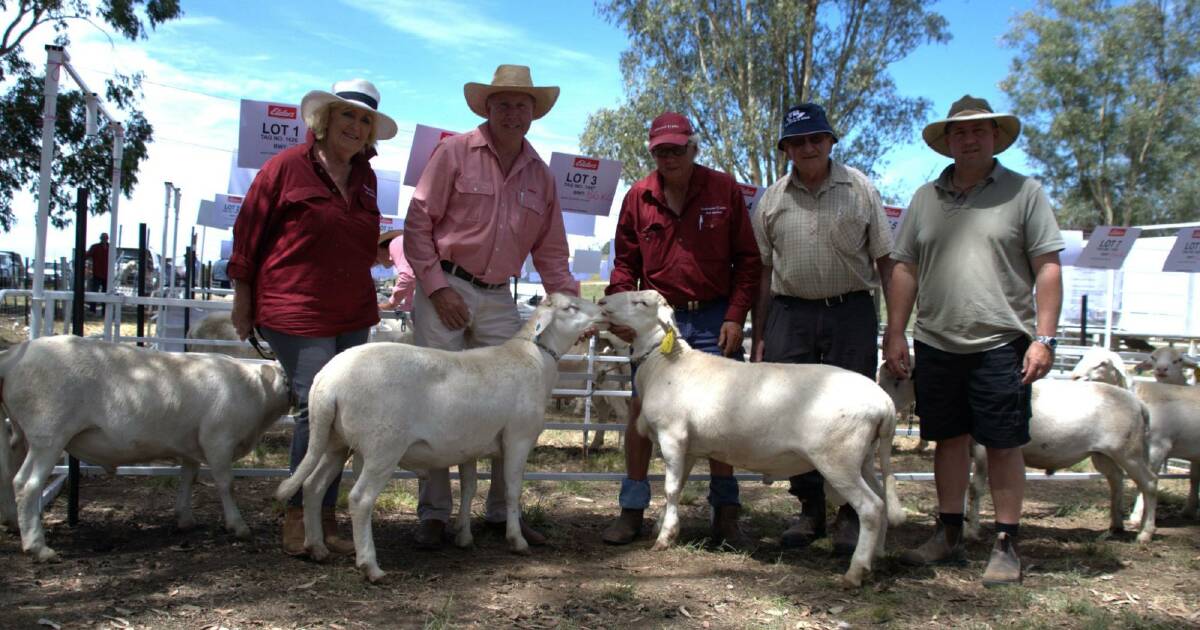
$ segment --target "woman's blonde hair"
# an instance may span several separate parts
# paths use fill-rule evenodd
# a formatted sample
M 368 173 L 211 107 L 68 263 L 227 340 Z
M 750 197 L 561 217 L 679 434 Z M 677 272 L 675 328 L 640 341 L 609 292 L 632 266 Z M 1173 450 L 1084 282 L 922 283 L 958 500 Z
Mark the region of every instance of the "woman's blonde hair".
M 335 112 L 345 109 L 354 110 L 356 113 L 365 109 L 337 102 L 331 102 L 316 109 L 306 118 L 305 123 L 319 141 L 324 140 L 328 130 L 329 118 Z M 375 148 L 377 138 L 377 126 L 373 115 L 372 121 L 365 147 Z

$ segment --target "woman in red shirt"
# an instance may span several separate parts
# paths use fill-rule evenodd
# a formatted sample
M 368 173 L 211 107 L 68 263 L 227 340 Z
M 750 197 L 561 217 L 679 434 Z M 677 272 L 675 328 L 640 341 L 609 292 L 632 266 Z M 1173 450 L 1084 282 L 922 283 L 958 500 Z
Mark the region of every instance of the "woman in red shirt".
M 376 140 L 393 138 L 397 130 L 395 121 L 378 111 L 379 93 L 373 84 L 364 80 L 335 82 L 332 92 L 311 91 L 302 99 L 300 112 L 309 129 L 305 143 L 282 151 L 266 163 L 247 192 L 234 225 L 234 248 L 226 269 L 235 289 L 232 322 L 243 340 L 257 329 L 271 346 L 286 371 L 299 402 L 290 456 L 292 471 L 306 453 L 308 440 L 308 393 L 317 372 L 338 352 L 366 342 L 370 327 L 379 321 L 374 284 L 370 271 L 375 259 L 379 220 L 376 177 L 369 164 Z M 289 555 L 305 554 L 301 493 L 290 500 L 283 524 L 283 548 Z M 336 553 L 353 553 L 353 544 L 337 537 L 333 510 L 339 492 L 336 479 L 324 496 L 322 518 L 326 546 Z

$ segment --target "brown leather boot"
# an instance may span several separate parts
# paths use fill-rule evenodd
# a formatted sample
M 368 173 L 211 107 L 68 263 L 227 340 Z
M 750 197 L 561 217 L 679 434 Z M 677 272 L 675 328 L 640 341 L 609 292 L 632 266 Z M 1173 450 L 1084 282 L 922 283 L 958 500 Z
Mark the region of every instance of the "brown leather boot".
M 416 548 L 420 550 L 431 551 L 441 550 L 445 542 L 445 534 L 446 522 L 435 519 L 427 519 L 420 521 L 417 531 L 414 536 L 414 543 Z
M 983 586 L 990 587 L 1021 584 L 1022 579 L 1022 567 L 1015 543 L 1008 534 L 1003 532 L 999 533 L 983 576 Z
M 284 553 L 291 556 L 300 556 L 306 553 L 304 543 L 305 533 L 303 519 L 303 508 L 299 506 L 292 506 L 288 505 L 285 512 L 282 531 L 282 544 Z
M 945 525 L 938 519 L 934 535 L 928 540 L 916 549 L 904 551 L 899 557 L 901 563 L 912 566 L 922 566 L 934 564 L 965 564 L 966 560 L 961 526 Z
M 622 545 L 630 543 L 640 535 L 643 519 L 643 509 L 629 509 L 623 508 L 618 519 L 608 526 L 602 534 L 602 541 L 608 544 L 617 545 Z
M 338 555 L 348 555 L 355 552 L 354 542 L 343 539 L 338 536 L 336 518 L 332 507 L 322 507 L 321 518 L 324 542 L 331 553 Z
M 752 543 L 742 530 L 739 523 L 740 505 L 723 505 L 713 509 L 712 533 L 713 542 L 718 545 L 726 545 L 736 550 L 748 549 Z

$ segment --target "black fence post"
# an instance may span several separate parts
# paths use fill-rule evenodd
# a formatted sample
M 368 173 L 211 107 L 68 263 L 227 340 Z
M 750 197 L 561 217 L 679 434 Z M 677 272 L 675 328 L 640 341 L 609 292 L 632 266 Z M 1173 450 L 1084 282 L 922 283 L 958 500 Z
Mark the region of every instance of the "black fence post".
M 1088 308 L 1088 298 L 1087 294 L 1083 294 L 1081 300 L 1081 313 L 1080 336 L 1080 346 L 1088 346 L 1087 324 Z
M 74 265 L 73 299 L 72 310 L 72 334 L 82 337 L 84 333 L 84 261 L 86 254 L 86 240 L 88 189 L 82 188 L 77 190 Z M 80 475 L 79 460 L 72 455 L 68 455 L 68 526 L 73 527 L 77 525 L 79 520 L 79 497 Z
M 143 298 L 146 293 L 145 286 L 147 243 L 148 236 L 146 223 L 139 223 L 139 248 L 137 266 L 137 280 L 136 295 Z M 141 340 L 145 335 L 145 305 L 139 303 L 136 308 L 136 332 L 139 339 L 136 345 L 145 346 L 145 342 Z

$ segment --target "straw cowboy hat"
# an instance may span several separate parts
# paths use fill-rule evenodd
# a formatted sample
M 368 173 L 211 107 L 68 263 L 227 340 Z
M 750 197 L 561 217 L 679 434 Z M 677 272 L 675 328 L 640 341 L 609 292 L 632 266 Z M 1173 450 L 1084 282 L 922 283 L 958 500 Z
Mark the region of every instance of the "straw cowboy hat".
M 949 123 L 976 120 L 995 120 L 999 132 L 993 155 L 1003 152 L 1015 142 L 1020 133 L 1021 124 L 1018 118 L 1011 114 L 998 114 L 993 111 L 990 105 L 985 99 L 965 95 L 950 106 L 949 115 L 944 119 L 930 123 L 923 129 L 922 136 L 928 146 L 938 153 L 948 157 L 952 157 L 949 151 L 946 132 Z
M 528 66 L 503 64 L 497 67 L 491 84 L 469 82 L 464 85 L 464 95 L 471 111 L 482 117 L 487 118 L 487 99 L 493 94 L 504 92 L 516 92 L 530 95 L 534 99 L 533 119 L 539 119 L 549 112 L 557 100 L 560 91 L 558 86 L 549 86 L 537 87 L 533 84 Z
M 353 79 L 334 83 L 331 92 L 316 90 L 308 92 L 301 101 L 301 114 L 306 123 L 310 120 L 311 115 L 325 105 L 336 102 L 341 103 L 370 112 L 374 118 L 374 125 L 377 140 L 386 140 L 394 137 L 398 130 L 396 122 L 390 117 L 378 111 L 380 94 L 372 83 L 364 79 Z

